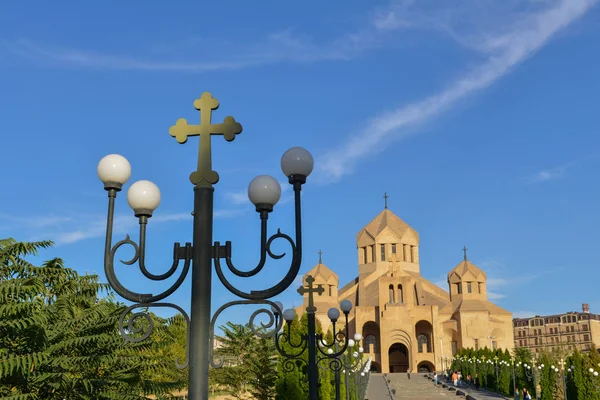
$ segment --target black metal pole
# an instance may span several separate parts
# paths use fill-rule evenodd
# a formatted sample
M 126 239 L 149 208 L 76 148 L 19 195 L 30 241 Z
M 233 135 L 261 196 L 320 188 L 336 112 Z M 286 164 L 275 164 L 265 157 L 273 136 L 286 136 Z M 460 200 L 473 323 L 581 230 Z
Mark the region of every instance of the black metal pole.
M 341 386 L 340 371 L 336 369 L 334 372 L 335 382 L 336 400 L 340 400 L 341 390 Z
M 211 320 L 211 289 L 212 265 L 213 204 L 214 188 L 195 186 L 194 191 L 193 259 L 192 266 L 191 297 L 190 349 L 188 395 L 190 400 L 208 400 L 209 392 L 209 351 L 210 333 L 208 328 Z
M 312 310 L 308 312 L 307 320 L 308 318 L 308 364 L 307 368 L 309 387 L 309 400 L 318 400 L 318 368 L 316 356 L 316 329 L 315 312 Z
M 349 385 L 350 387 L 349 370 L 349 363 L 347 359 L 347 354 L 346 357 L 344 361 L 345 381 L 346 400 L 350 400 L 350 390 Z
M 496 379 L 497 393 L 499 393 L 499 383 L 498 378 L 499 380 L 499 370 L 498 372 L 499 366 L 498 368 L 497 362 L 495 365 Z
M 341 398 L 341 385 L 340 372 L 339 368 L 335 368 L 334 372 L 335 390 L 335 398 L 336 400 L 340 400 Z M 335 336 L 334 337 L 334 348 L 336 353 L 339 351 L 337 343 Z
M 566 382 L 566 378 L 564 369 L 564 365 L 563 364 L 561 374 L 562 372 L 562 379 L 564 395 L 564 399 L 567 400 L 568 400 L 567 387 Z

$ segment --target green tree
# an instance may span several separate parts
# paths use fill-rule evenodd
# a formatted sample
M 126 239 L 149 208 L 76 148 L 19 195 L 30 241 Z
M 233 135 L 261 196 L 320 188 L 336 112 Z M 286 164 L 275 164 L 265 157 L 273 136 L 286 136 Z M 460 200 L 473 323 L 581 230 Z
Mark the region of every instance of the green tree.
M 300 360 L 287 360 L 284 356 L 280 355 L 278 365 L 278 377 L 276 385 L 276 400 L 303 400 L 308 398 L 308 389 L 306 375 L 306 362 L 304 360 L 305 353 Z M 299 319 L 296 317 L 289 325 L 285 323 L 284 329 L 286 336 L 289 328 L 289 340 L 295 345 L 300 344 L 302 335 Z M 299 350 L 292 347 L 286 339 L 281 345 L 282 349 L 289 354 L 297 354 Z
M 114 302 L 106 284 L 100 284 L 96 275 L 79 276 L 75 271 L 65 267 L 62 260 L 57 258 L 47 261 L 41 266 L 35 266 L 26 260 L 27 256 L 37 255 L 39 250 L 52 246 L 50 241 L 27 243 L 18 242 L 13 239 L 0 240 L 0 397 L 10 399 L 58 399 L 69 398 L 92 399 L 139 399 L 145 394 L 164 394 L 182 384 L 173 380 L 164 380 L 165 361 L 153 355 L 152 347 L 158 348 L 152 340 L 126 346 L 117 329 L 117 322 L 124 307 Z M 108 294 L 103 298 L 98 298 L 101 292 Z
M 248 391 L 253 378 L 250 372 L 250 362 L 255 351 L 255 345 L 256 337 L 249 325 L 242 325 L 227 321 L 226 325 L 219 326 L 224 335 L 217 337 L 221 344 L 217 351 L 217 355 L 223 357 L 224 364 L 222 374 L 219 374 L 218 379 L 222 379 L 221 384 L 227 386 L 229 394 L 237 399 L 243 398 Z
M 273 341 L 270 337 L 266 338 L 261 337 L 256 340 L 254 356 L 250 358 L 249 370 L 254 380 L 253 386 L 250 390 L 251 394 L 258 400 L 270 400 L 274 398 L 276 393 L 276 383 L 278 378 L 277 369 L 277 359 L 275 347 Z

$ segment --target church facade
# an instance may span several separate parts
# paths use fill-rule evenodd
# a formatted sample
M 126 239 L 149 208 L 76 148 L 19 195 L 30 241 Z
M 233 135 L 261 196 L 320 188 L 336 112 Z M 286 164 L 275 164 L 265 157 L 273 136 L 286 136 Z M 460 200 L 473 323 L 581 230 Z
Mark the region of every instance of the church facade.
M 417 232 L 387 208 L 378 215 L 357 234 L 356 240 L 358 252 L 358 273 L 355 279 L 340 288 L 337 274 L 320 262 L 304 275 L 303 282 L 311 274 L 315 280 L 314 284 L 323 286 L 325 290 L 321 296 L 315 296 L 316 315 L 326 332 L 332 326 L 326 314 L 330 307 L 339 308 L 339 303 L 347 298 L 354 305 L 350 315 L 350 334 L 361 333 L 363 337 L 362 345 L 366 355 L 372 357 L 372 370 L 385 373 L 440 370 L 449 364 L 448 360 L 462 347 L 512 349 L 514 344 L 512 314 L 487 301 L 486 274 L 467 259 L 466 250 L 463 259 L 447 275 L 448 291 L 444 290 L 421 276 L 419 258 L 419 236 Z M 305 311 L 309 298 L 304 294 L 304 305 L 295 309 L 300 316 Z

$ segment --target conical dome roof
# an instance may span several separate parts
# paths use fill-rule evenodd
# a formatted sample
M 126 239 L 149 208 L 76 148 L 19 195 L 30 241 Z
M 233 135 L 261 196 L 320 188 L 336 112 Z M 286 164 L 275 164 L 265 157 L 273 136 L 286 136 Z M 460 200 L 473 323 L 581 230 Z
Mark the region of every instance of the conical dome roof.
M 366 231 L 373 237 L 375 237 L 383 231 L 387 227 L 393 230 L 398 236 L 402 237 L 409 229 L 413 233 L 418 241 L 418 233 L 406 223 L 387 208 L 380 213 L 357 234 L 357 241 L 358 241 L 362 232 Z
M 304 274 L 304 280 L 308 275 L 312 275 L 314 278 L 321 277 L 327 282 L 336 284 L 339 282 L 338 275 L 330 269 L 324 264 L 320 262 L 311 269 L 311 270 Z
M 478 267 L 472 263 L 465 257 L 457 266 L 448 273 L 448 280 L 455 272 L 458 277 L 462 278 L 469 272 L 474 275 L 478 279 L 483 279 L 483 280 L 487 279 L 486 274 Z

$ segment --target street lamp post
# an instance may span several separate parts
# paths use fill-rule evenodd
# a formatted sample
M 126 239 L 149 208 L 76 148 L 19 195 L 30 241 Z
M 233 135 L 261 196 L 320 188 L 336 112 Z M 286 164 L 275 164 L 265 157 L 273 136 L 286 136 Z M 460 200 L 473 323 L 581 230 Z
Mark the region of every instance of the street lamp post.
M 555 367 L 553 364 L 550 369 L 560 375 L 560 377 L 562 384 L 564 395 L 564 400 L 568 400 L 567 388 L 566 383 L 566 372 L 573 372 L 575 366 L 571 366 L 567 371 L 565 371 L 564 366 L 564 359 L 560 357 L 558 364 L 561 368 Z
M 524 364 L 523 365 L 525 368 L 525 373 L 528 380 L 531 381 L 533 380 L 535 397 L 537 400 L 538 396 L 537 384 L 539 377 L 539 373 L 544 366 L 544 364 L 542 364 L 536 367 L 535 363 L 535 359 L 532 360 L 532 365 Z
M 328 316 L 332 323 L 333 343 L 326 343 L 323 339 L 323 335 L 316 333 L 316 320 L 315 313 L 317 309 L 314 305 L 314 293 L 321 295 L 324 291 L 322 285 L 313 286 L 314 280 L 313 275 L 308 275 L 305 280 L 309 287 L 300 286 L 297 291 L 300 295 L 308 294 L 307 318 L 308 326 L 308 333 L 302 337 L 300 343 L 291 343 L 290 325 L 296 317 L 294 310 L 290 309 L 281 312 L 283 307 L 280 302 L 275 303 L 272 309 L 275 316 L 275 323 L 278 328 L 280 314 L 287 323 L 287 332 L 276 333 L 274 338 L 277 351 L 286 358 L 282 366 L 285 371 L 289 372 L 295 367 L 294 361 L 304 361 L 301 357 L 308 349 L 308 361 L 307 366 L 309 389 L 309 400 L 318 400 L 318 363 L 327 359 L 333 372 L 342 370 L 342 364 L 338 357 L 346 351 L 349 345 L 346 334 L 340 331 L 336 332 L 336 323 L 340 315 L 338 308 L 332 308 L 328 310 Z M 348 332 L 348 316 L 353 304 L 348 300 L 343 300 L 339 305 L 345 317 L 345 332 Z M 286 343 L 292 348 L 299 351 L 291 353 L 283 350 L 282 343 Z M 335 393 L 339 397 L 339 384 Z M 337 349 L 338 343 L 342 343 L 341 348 Z M 322 354 L 317 359 L 317 351 Z
M 498 357 L 496 356 L 495 355 L 493 359 L 495 372 L 496 380 L 496 392 L 499 393 L 499 372 Z
M 360 400 L 364 398 L 366 394 L 366 390 L 370 375 L 371 365 L 371 358 L 369 358 L 361 368 L 355 370 L 355 399 Z
M 343 359 L 343 363 L 345 378 L 346 400 L 350 400 L 350 370 L 354 370 L 359 365 L 361 361 L 362 355 L 364 351 L 363 347 L 359 347 L 357 352 L 352 352 L 352 357 L 356 358 L 354 362 L 351 361 L 350 355 L 347 351 Z M 362 335 L 357 332 L 354 336 L 354 340 L 350 339 L 349 342 L 349 347 L 352 348 L 354 347 L 354 342 L 358 343 L 362 339 Z
M 194 102 L 194 106 L 200 113 L 200 124 L 191 126 L 181 117 L 168 132 L 182 145 L 191 136 L 200 136 L 197 169 L 189 176 L 194 188 L 193 229 L 193 243 L 174 244 L 173 264 L 165 274 L 157 275 L 149 272 L 145 264 L 146 240 L 146 225 L 160 202 L 160 190 L 151 181 L 138 181 L 129 188 L 127 198 L 139 222 L 139 242 L 134 242 L 129 236 L 113 245 L 112 240 L 115 202 L 117 194 L 130 177 L 131 167 L 128 161 L 120 155 L 112 154 L 103 158 L 98 165 L 98 174 L 108 193 L 108 214 L 104 257 L 105 273 L 110 286 L 122 297 L 134 303 L 124 311 L 119 321 L 119 330 L 126 340 L 134 342 L 146 339 L 154 329 L 150 315 L 143 312 L 135 313 L 129 318 L 125 329 L 125 316 L 135 308 L 170 307 L 182 312 L 187 324 L 187 357 L 183 363 L 175 362 L 178 368 L 189 366 L 188 400 L 207 400 L 209 393 L 209 362 L 214 368 L 222 364 L 215 364 L 213 357 L 213 333 L 215 320 L 225 308 L 242 304 L 253 304 L 274 305 L 269 299 L 281 293 L 292 284 L 300 269 L 302 254 L 301 221 L 301 189 L 313 167 L 313 159 L 309 152 L 301 148 L 292 148 L 285 152 L 280 163 L 293 188 L 295 196 L 295 240 L 279 231 L 267 239 L 267 217 L 280 197 L 281 189 L 276 179 L 265 175 L 256 177 L 249 185 L 248 194 L 260 216 L 261 224 L 261 254 L 259 264 L 250 271 L 240 271 L 231 262 L 231 241 L 222 246 L 218 242 L 212 243 L 214 185 L 219 181 L 219 174 L 212 169 L 211 148 L 211 135 L 221 135 L 228 141 L 232 141 L 242 130 L 242 126 L 232 117 L 226 117 L 222 123 L 216 124 L 211 123 L 212 111 L 218 108 L 219 102 L 207 92 Z M 228 269 L 238 277 L 251 277 L 259 273 L 264 267 L 267 257 L 278 259 L 284 257 L 271 251 L 271 243 L 278 238 L 286 239 L 292 248 L 291 266 L 284 278 L 277 284 L 267 289 L 245 292 L 234 287 L 226 278 L 221 267 L 221 259 L 225 259 Z M 133 292 L 125 288 L 117 278 L 114 268 L 115 253 L 123 245 L 131 245 L 135 251 L 133 259 L 121 263 L 132 265 L 137 262 L 141 271 L 146 278 L 157 281 L 162 281 L 174 275 L 181 261 L 185 263 L 175 282 L 167 289 L 157 294 Z M 211 281 L 213 260 L 218 278 L 229 291 L 246 300 L 238 300 L 223 305 L 211 319 Z M 182 308 L 174 304 L 160 302 L 179 288 L 189 271 L 191 265 L 191 312 L 189 317 Z M 134 320 L 141 317 L 149 322 L 149 330 L 142 332 L 134 326 Z M 254 317 L 260 313 L 272 314 L 266 309 L 260 309 L 253 314 L 250 321 L 253 328 Z M 271 327 L 272 323 L 264 326 Z
M 597 379 L 600 373 L 593 368 L 589 368 L 588 371 L 594 377 L 591 381 L 597 392 L 600 392 L 600 381 Z M 573 365 L 572 367 L 571 365 L 571 369 L 574 369 Z M 600 364 L 598 364 L 598 367 L 600 367 Z
M 512 377 L 513 381 L 513 394 L 516 394 L 516 384 L 515 365 L 515 360 L 514 356 L 511 356 Z

